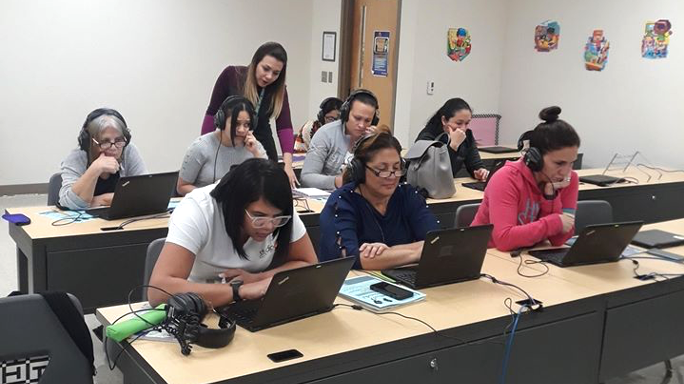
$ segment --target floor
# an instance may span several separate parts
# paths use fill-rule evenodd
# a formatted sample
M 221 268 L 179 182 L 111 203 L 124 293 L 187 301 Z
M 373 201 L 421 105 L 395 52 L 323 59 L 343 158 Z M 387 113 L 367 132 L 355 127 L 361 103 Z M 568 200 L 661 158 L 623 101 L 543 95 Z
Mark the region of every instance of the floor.
M 665 365 L 661 363 L 631 373 L 627 375 L 609 380 L 604 384 L 684 384 L 684 355 L 672 360 L 674 370 L 672 378 L 665 378 Z M 8 223 L 0 219 L 0 297 L 6 296 L 10 292 L 16 289 L 17 282 L 16 267 L 16 252 L 14 243 L 8 234 Z M 101 342 L 93 336 L 93 342 L 95 353 L 95 364 L 97 369 L 96 384 L 120 384 L 124 382 L 121 372 L 117 369 L 110 371 L 105 360 Z M 18 195 L 16 196 L 0 196 L 0 211 L 4 212 L 5 208 L 14 207 L 44 205 L 46 201 L 46 195 Z M 96 328 L 99 324 L 93 315 L 88 315 L 84 317 L 90 329 Z

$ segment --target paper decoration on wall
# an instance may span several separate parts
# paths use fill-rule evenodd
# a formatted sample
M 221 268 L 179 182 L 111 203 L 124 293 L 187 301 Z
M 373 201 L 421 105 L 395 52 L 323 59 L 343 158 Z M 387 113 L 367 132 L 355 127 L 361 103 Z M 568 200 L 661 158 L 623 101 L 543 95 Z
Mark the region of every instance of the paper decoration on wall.
M 390 37 L 390 31 L 374 31 L 374 35 L 373 56 L 371 72 L 373 76 L 382 77 L 388 77 L 388 60 Z
M 548 52 L 552 50 L 557 49 L 560 36 L 560 25 L 555 21 L 546 21 L 536 26 L 534 39 L 535 43 L 535 48 L 537 52 Z
M 605 68 L 608 58 L 609 43 L 606 39 L 602 30 L 594 30 L 585 47 L 585 51 L 584 56 L 586 69 L 592 71 L 601 71 Z
M 471 51 L 471 37 L 469 32 L 464 28 L 449 28 L 447 36 L 447 56 L 453 61 L 463 61 L 468 56 Z
M 672 34 L 670 21 L 666 19 L 661 19 L 656 22 L 647 22 L 645 28 L 645 34 L 642 43 L 642 57 L 651 59 L 666 58 L 668 53 L 669 38 Z

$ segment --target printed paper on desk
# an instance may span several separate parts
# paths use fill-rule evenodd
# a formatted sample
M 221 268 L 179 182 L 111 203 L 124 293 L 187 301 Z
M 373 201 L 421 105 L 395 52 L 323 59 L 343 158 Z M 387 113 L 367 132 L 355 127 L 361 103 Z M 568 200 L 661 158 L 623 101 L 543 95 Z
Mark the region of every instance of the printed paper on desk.
M 391 309 L 398 306 L 423 300 L 426 296 L 425 294 L 401 285 L 402 289 L 413 292 L 413 296 L 403 300 L 397 300 L 377 292 L 370 289 L 370 286 L 384 281 L 370 275 L 349 278 L 345 281 L 340 290 L 339 295 L 358 304 L 367 309 L 373 311 L 382 311 Z
M 314 199 L 319 198 L 329 198 L 330 193 L 320 189 L 316 188 L 296 188 L 292 190 L 295 197 L 314 198 Z

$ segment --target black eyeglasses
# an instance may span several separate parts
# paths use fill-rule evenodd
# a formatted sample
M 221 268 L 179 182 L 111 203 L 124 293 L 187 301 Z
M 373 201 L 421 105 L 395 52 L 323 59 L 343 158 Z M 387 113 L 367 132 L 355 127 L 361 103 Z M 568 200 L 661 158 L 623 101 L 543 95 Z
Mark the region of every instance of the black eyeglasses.
M 97 140 L 93 138 L 93 142 L 102 149 L 105 150 L 111 148 L 112 145 L 119 149 L 123 148 L 126 144 L 126 140 L 124 138 L 120 138 L 113 141 L 105 141 L 101 143 L 97 141 Z
M 397 170 L 387 171 L 380 171 L 372 168 L 367 165 L 365 165 L 366 168 L 375 174 L 375 176 L 383 178 L 388 178 L 394 175 L 396 177 L 400 177 L 407 173 L 405 168 L 401 168 Z

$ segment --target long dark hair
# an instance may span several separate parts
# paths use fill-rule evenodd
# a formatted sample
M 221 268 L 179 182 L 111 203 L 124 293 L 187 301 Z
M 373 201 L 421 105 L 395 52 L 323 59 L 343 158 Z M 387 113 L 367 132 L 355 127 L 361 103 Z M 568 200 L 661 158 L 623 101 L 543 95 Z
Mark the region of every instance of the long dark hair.
M 285 95 L 285 87 L 287 63 L 287 53 L 283 46 L 276 42 L 268 42 L 263 44 L 256 50 L 248 67 L 247 75 L 243 87 L 243 93 L 245 97 L 251 101 L 253 105 L 257 105 L 258 97 L 256 78 L 256 67 L 262 61 L 265 56 L 271 56 L 284 64 L 278 78 L 266 88 L 273 90 L 273 95 L 268 109 L 272 112 L 272 117 L 277 118 L 282 110 L 282 107 Z
M 253 158 L 245 161 L 225 175 L 217 186 L 212 190 L 211 195 L 218 203 L 223 214 L 227 234 L 232 241 L 234 250 L 242 259 L 248 259 L 240 240 L 243 229 L 246 208 L 250 204 L 262 198 L 273 206 L 282 211 L 282 215 L 293 216 L 293 202 L 289 178 L 283 169 L 274 162 L 265 159 Z M 284 226 L 276 229 L 274 233 L 278 245 L 275 251 L 274 259 L 283 258 L 288 254 L 294 217 Z
M 446 101 L 442 107 L 436 111 L 434 115 L 427 121 L 426 127 L 435 135 L 440 135 L 443 131 L 442 117 L 448 120 L 457 114 L 456 113 L 462 110 L 469 110 L 472 114 L 472 109 L 466 101 L 460 98 L 453 98 Z
M 581 142 L 579 136 L 575 130 L 570 124 L 563 120 L 559 119 L 561 108 L 557 106 L 553 106 L 542 109 L 539 114 L 539 118 L 544 121 L 538 124 L 529 136 L 530 146 L 538 149 L 542 155 L 549 152 L 569 147 L 579 147 Z
M 245 111 L 248 115 L 250 119 L 250 127 L 252 131 L 257 121 L 253 121 L 254 117 L 254 108 L 251 102 L 246 98 L 239 96 L 228 96 L 219 109 L 224 112 L 225 120 L 226 121 L 230 120 L 230 132 L 231 142 L 233 146 L 235 145 L 234 140 L 236 133 L 238 118 L 240 112 Z M 222 127 L 217 127 L 221 130 L 225 130 L 225 125 Z

